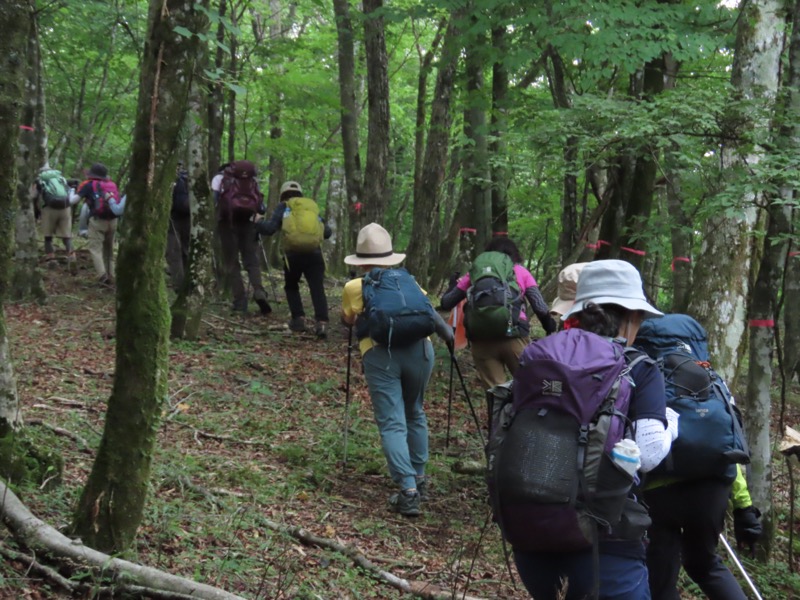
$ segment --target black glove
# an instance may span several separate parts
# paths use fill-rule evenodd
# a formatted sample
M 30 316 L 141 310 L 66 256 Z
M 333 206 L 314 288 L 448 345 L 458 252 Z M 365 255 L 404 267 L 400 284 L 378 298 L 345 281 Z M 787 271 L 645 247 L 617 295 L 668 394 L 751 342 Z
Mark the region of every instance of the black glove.
M 739 547 L 748 546 L 752 548 L 762 535 L 761 513 L 759 509 L 752 505 L 746 508 L 734 509 L 733 513 L 734 531 L 735 538 Z
M 547 317 L 542 319 L 542 324 L 547 336 L 554 333 L 559 329 L 556 322 L 551 315 L 547 315 Z

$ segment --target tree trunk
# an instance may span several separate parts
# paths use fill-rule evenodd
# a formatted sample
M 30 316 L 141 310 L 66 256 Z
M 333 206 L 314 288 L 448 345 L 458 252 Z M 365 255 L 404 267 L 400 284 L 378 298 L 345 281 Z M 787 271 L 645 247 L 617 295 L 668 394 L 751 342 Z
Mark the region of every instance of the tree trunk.
M 12 265 L 12 250 L 14 246 L 14 222 L 17 203 L 17 176 L 15 167 L 18 151 L 17 142 L 19 137 L 21 108 L 24 96 L 24 83 L 26 60 L 25 50 L 29 36 L 29 24 L 34 8 L 30 0 L 16 0 L 5 3 L 0 15 L 0 30 L 3 34 L 0 38 L 0 91 L 0 216 L 0 273 L 0 439 L 21 425 L 21 420 L 16 382 L 9 345 L 4 308 L 9 295 Z
M 508 211 L 506 191 L 508 186 L 508 170 L 505 162 L 506 158 L 506 143 L 504 138 L 507 127 L 509 76 L 504 62 L 504 58 L 508 51 L 508 44 L 506 38 L 506 27 L 504 23 L 503 25 L 492 28 L 492 47 L 496 57 L 492 66 L 492 104 L 490 134 L 489 155 L 494 158 L 490 166 L 492 231 L 497 233 L 508 232 Z
M 776 323 L 780 317 L 779 294 L 787 260 L 788 240 L 792 232 L 792 212 L 796 206 L 794 185 L 786 184 L 782 186 L 780 198 L 772 198 L 767 208 L 767 231 L 758 272 L 750 301 L 749 313 L 750 339 L 748 377 L 744 416 L 751 455 L 748 483 L 753 502 L 762 510 L 765 534 L 760 541 L 761 558 L 768 557 L 772 547 L 774 527 L 772 508 L 772 482 L 771 471 L 772 447 L 770 442 L 771 400 Z M 800 0 L 794 0 L 791 38 L 789 52 L 788 72 L 785 81 L 785 91 L 777 112 L 778 122 L 782 123 L 774 145 L 783 161 L 783 155 L 796 156 L 800 150 L 800 91 Z
M 466 41 L 465 46 L 466 104 L 464 114 L 464 134 L 466 142 L 462 150 L 463 170 L 463 191 L 470 220 L 466 226 L 476 230 L 475 237 L 476 252 L 482 251 L 491 238 L 492 231 L 491 196 L 487 133 L 486 106 L 483 71 L 486 48 L 485 36 L 481 33 L 472 33 Z M 477 28 L 477 18 L 473 16 L 470 20 L 470 28 Z M 473 3 L 470 10 L 476 10 Z
M 389 193 L 387 182 L 389 163 L 389 129 L 390 121 L 389 98 L 388 63 L 384 30 L 384 20 L 382 16 L 383 0 L 363 0 L 368 93 L 368 128 L 367 159 L 364 177 L 363 199 L 368 222 L 382 223 L 388 203 Z
M 26 71 L 27 85 L 19 122 L 22 126 L 19 138 L 19 151 L 16 157 L 18 167 L 17 176 L 17 195 L 19 206 L 16 216 L 16 244 L 11 289 L 11 296 L 16 299 L 30 299 L 43 300 L 46 296 L 38 266 L 39 252 L 33 202 L 30 197 L 29 190 L 36 177 L 39 168 L 47 164 L 47 139 L 45 130 L 44 95 L 42 76 L 42 65 L 38 31 L 38 22 L 33 6 L 31 14 L 25 21 L 28 27 Z
M 147 494 L 153 450 L 163 403 L 167 393 L 170 318 L 163 267 L 168 215 L 171 205 L 170 191 L 177 161 L 180 128 L 183 123 L 198 50 L 198 37 L 175 35 L 175 28 L 180 26 L 199 34 L 207 28 L 204 14 L 182 0 L 151 0 L 148 23 L 148 35 L 144 51 L 137 114 L 133 137 L 133 151 L 126 217 L 128 233 L 121 246 L 118 260 L 119 272 L 125 275 L 118 279 L 115 378 L 106 416 L 104 431 L 93 467 L 76 509 L 72 530 L 87 544 L 102 551 L 119 552 L 130 547 L 141 520 Z
M 360 211 L 355 208 L 362 200 L 362 183 L 358 136 L 358 110 L 356 100 L 355 55 L 352 24 L 350 17 L 348 0 L 333 0 L 336 21 L 338 41 L 339 86 L 341 109 L 341 128 L 344 162 L 344 173 L 348 206 L 350 212 L 351 236 L 339 236 L 340 243 L 345 243 L 354 248 L 358 231 L 361 226 Z
M 751 274 L 752 236 L 757 220 L 756 205 L 759 198 L 751 194 L 742 198 L 738 211 L 713 214 L 703 224 L 701 235 L 703 241 L 693 269 L 693 292 L 688 311 L 705 326 L 709 336 L 709 350 L 722 377 L 735 386 L 746 339 L 747 302 Z M 782 0 L 753 0 L 746 5 L 739 19 L 731 82 L 736 93 L 746 99 L 772 100 L 776 93 L 783 45 L 784 9 Z M 745 146 L 746 157 L 734 145 L 722 149 L 722 164 L 730 168 L 758 164 L 764 151 L 758 146 Z M 754 111 L 749 114 L 740 114 L 741 127 L 755 131 L 767 129 L 770 123 L 753 120 Z
M 212 194 L 209 185 L 209 173 L 206 141 L 208 136 L 207 117 L 208 113 L 208 96 L 202 91 L 200 74 L 207 57 L 206 47 L 202 46 L 198 52 L 197 63 L 198 70 L 193 78 L 185 126 L 187 134 L 187 150 L 186 163 L 188 167 L 191 220 L 191 227 L 188 266 L 184 283 L 172 307 L 171 337 L 193 341 L 198 338 L 203 314 L 213 291 L 214 274 L 213 265 L 213 253 L 215 212 Z M 207 1 L 202 5 L 208 7 Z
M 446 169 L 449 147 L 451 123 L 450 107 L 460 49 L 458 28 L 456 24 L 458 17 L 454 14 L 450 20 L 446 34 L 432 103 L 420 192 L 414 203 L 412 218 L 412 236 L 407 250 L 408 256 L 407 262 L 408 268 L 424 286 L 427 282 L 431 251 L 431 237 L 434 226 L 434 221 L 438 222 L 439 196 Z
M 209 96 L 208 107 L 208 167 L 211 173 L 216 173 L 219 166 L 223 163 L 222 156 L 222 142 L 224 127 L 224 95 L 221 80 L 212 80 L 209 85 L 208 92 Z M 216 35 L 217 47 L 215 51 L 214 67 L 217 72 L 221 72 L 224 65 L 224 49 L 220 46 L 225 40 L 225 26 L 221 21 L 217 27 Z M 221 18 L 225 16 L 228 3 L 228 0 L 219 0 L 217 10 Z
M 783 308 L 784 342 L 784 367 L 785 375 L 790 381 L 800 375 L 800 302 L 792 301 L 784 301 Z M 792 242 L 783 285 L 783 299 L 790 299 L 800 298 L 800 255 L 798 251 L 800 247 L 796 242 Z M 793 223 L 797 223 L 800 212 L 795 208 L 793 218 Z M 793 231 L 797 231 L 797 227 L 793 227 Z

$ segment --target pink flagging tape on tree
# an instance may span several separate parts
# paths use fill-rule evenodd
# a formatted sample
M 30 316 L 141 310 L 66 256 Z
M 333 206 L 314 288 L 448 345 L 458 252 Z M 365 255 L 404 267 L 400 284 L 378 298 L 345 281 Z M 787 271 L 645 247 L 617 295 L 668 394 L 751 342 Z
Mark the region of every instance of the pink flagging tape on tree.
M 20 125 L 19 128 L 28 131 L 35 131 L 35 128 L 31 126 L 25 125 Z
M 644 256 L 646 255 L 646 251 L 636 249 L 628 247 L 621 247 L 621 250 L 640 256 Z
M 788 253 L 788 256 L 791 257 L 800 256 L 800 251 L 792 251 Z
M 749 327 L 764 327 L 773 328 L 775 324 L 774 320 L 770 319 L 753 319 L 749 321 Z
M 676 262 L 680 262 L 691 263 L 691 258 L 687 257 L 679 256 L 678 257 L 674 257 L 671 264 L 671 271 L 675 271 L 676 263 Z
M 506 231 L 499 231 L 493 233 L 493 236 L 508 236 L 508 232 Z
M 363 208 L 363 204 L 360 202 L 356 202 L 353 206 L 354 210 L 356 214 L 360 214 L 362 212 Z
M 469 234 L 467 233 L 475 234 L 477 233 L 477 229 L 473 228 L 463 227 L 459 229 L 459 233 L 462 234 Z
M 610 242 L 603 240 L 599 240 L 595 243 L 588 243 L 586 244 L 586 248 L 596 250 L 594 251 L 598 250 L 604 245 L 611 246 Z

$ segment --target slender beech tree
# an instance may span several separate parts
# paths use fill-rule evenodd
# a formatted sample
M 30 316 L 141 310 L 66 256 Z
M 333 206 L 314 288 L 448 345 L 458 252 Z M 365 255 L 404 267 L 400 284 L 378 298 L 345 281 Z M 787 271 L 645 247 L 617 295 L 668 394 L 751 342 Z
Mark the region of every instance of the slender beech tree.
M 119 552 L 129 547 L 140 524 L 147 494 L 154 445 L 163 403 L 167 396 L 168 350 L 170 320 L 163 266 L 171 189 L 180 143 L 180 136 L 199 49 L 197 33 L 206 29 L 205 14 L 184 0 L 150 0 L 148 31 L 141 74 L 137 115 L 133 136 L 133 148 L 126 218 L 128 233 L 121 246 L 118 261 L 117 320 L 116 332 L 117 348 L 114 384 L 107 411 L 104 431 L 93 467 L 77 506 L 72 529 L 88 545 L 105 552 Z
M 11 290 L 11 294 L 15 299 L 33 298 L 42 300 L 46 295 L 38 265 L 39 250 L 36 229 L 33 202 L 30 197 L 29 190 L 40 168 L 48 162 L 47 147 L 47 138 L 45 128 L 45 109 L 41 53 L 38 28 L 38 14 L 31 5 L 31 15 L 24 21 L 28 26 L 25 97 L 20 118 L 22 127 L 19 139 L 19 150 L 15 158 L 18 166 L 17 194 L 19 209 L 16 214 L 16 242 Z
M 355 49 L 353 28 L 348 0 L 333 0 L 338 42 L 338 70 L 341 111 L 341 132 L 343 148 L 343 162 L 347 201 L 351 214 L 351 247 L 355 246 L 356 237 L 361 225 L 359 212 L 356 208 L 362 200 L 362 179 L 358 135 L 358 108 L 356 99 Z
M 735 385 L 746 337 L 747 301 L 750 291 L 753 234 L 758 216 L 756 205 L 761 199 L 755 194 L 743 193 L 739 205 L 732 210 L 718 211 L 704 221 L 701 233 L 702 244 L 693 268 L 693 293 L 688 309 L 707 329 L 709 336 L 709 349 L 723 378 Z M 745 100 L 772 102 L 777 89 L 783 40 L 785 10 L 783 0 L 753 0 L 743 4 L 738 26 L 731 80 L 736 96 Z M 723 165 L 730 170 L 759 163 L 764 152 L 759 146 L 745 146 L 744 150 L 732 143 L 721 148 Z M 752 118 L 756 111 L 734 115 L 740 130 L 760 135 L 769 128 L 769 122 Z
M 439 207 L 441 189 L 444 179 L 447 165 L 452 117 L 450 113 L 451 101 L 461 46 L 457 22 L 461 17 L 455 13 L 450 19 L 443 43 L 442 55 L 439 61 L 437 79 L 432 103 L 420 189 L 413 206 L 411 239 L 408 249 L 408 267 L 423 284 L 427 284 L 429 267 L 431 263 L 432 237 L 434 225 L 439 219 Z
M 507 127 L 509 76 L 505 61 L 509 48 L 506 24 L 495 22 L 491 32 L 492 47 L 494 59 L 492 65 L 492 101 L 490 128 L 490 138 L 488 150 L 490 161 L 492 232 L 508 232 L 508 211 L 506 190 L 509 176 L 506 160 L 507 145 L 504 138 Z
M 4 307 L 9 296 L 14 242 L 15 217 L 17 202 L 17 175 L 16 160 L 24 91 L 30 18 L 33 13 L 32 0 L 12 0 L 4 3 L 3 9 L 0 13 L 0 29 L 4 32 L 0 39 L 0 138 L 0 438 L 4 437 L 21 425 L 18 396 L 8 336 Z
M 364 179 L 363 199 L 367 222 L 383 222 L 385 212 L 388 205 L 389 134 L 390 123 L 388 61 L 382 12 L 383 0 L 363 0 L 368 98 L 368 127 L 367 158 Z

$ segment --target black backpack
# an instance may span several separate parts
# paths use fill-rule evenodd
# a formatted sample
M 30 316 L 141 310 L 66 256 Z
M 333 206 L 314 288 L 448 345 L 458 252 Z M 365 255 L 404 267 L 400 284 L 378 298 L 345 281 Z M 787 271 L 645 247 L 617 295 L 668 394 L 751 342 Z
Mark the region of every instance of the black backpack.
M 176 216 L 186 216 L 190 214 L 190 201 L 188 181 L 188 176 L 186 172 L 182 172 L 177 178 L 173 187 L 172 194 L 172 204 L 171 213 Z

